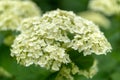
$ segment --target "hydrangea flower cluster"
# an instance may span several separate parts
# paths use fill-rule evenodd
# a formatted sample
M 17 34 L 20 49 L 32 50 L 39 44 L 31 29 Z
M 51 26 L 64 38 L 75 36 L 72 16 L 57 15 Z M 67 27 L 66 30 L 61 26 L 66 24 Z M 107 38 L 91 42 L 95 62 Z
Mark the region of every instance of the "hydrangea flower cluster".
M 111 46 L 103 34 L 95 24 L 90 21 L 89 21 L 74 14 L 74 13 L 70 11 L 58 10 L 60 9 L 52 11 L 46 13 L 40 18 L 36 17 L 34 18 L 30 18 L 23 20 L 21 25 L 19 28 L 19 29 L 21 32 L 21 34 L 17 36 L 13 43 L 11 51 L 11 55 L 12 57 L 16 57 L 18 63 L 22 64 L 26 66 L 30 66 L 32 64 L 41 65 L 39 66 L 44 67 L 51 70 L 58 71 L 59 71 L 62 65 L 66 65 L 69 63 L 74 63 L 70 58 L 68 53 L 67 53 L 70 49 L 79 51 L 79 54 L 82 54 L 82 52 L 84 56 L 89 55 L 90 55 L 93 53 L 98 54 L 96 55 L 105 54 L 111 51 Z
M 118 14 L 120 13 L 120 0 L 104 0 L 106 1 L 100 0 L 90 0 L 89 7 L 91 9 L 97 11 L 99 11 L 109 16 L 109 15 Z
M 26 1 L 14 0 L 10 1 L 12 0 L 0 0 L 0 30 L 15 30 L 16 28 L 17 27 L 18 27 L 22 19 L 29 17 L 40 16 L 41 12 L 40 9 L 35 5 L 37 4 L 35 4 L 31 1 Z

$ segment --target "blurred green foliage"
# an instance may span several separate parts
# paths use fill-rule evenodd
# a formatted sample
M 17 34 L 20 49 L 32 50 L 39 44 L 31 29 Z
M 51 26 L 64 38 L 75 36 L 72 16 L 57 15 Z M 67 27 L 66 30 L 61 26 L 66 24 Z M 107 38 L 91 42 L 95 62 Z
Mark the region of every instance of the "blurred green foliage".
M 120 15 L 114 15 L 107 18 L 111 21 L 111 25 L 109 29 L 107 29 L 101 28 L 101 31 L 103 31 L 105 35 L 110 42 L 113 48 L 112 52 L 107 55 L 98 56 L 94 56 L 98 59 L 99 65 L 98 63 L 99 71 L 92 79 L 88 79 L 83 76 L 75 75 L 75 80 L 120 80 Z M 10 75 L 13 75 L 10 77 L 3 75 L 2 76 L 0 72 L 0 80 L 49 80 L 47 79 L 51 74 L 51 72 L 50 71 L 43 68 L 41 68 L 38 66 L 33 65 L 29 67 L 25 67 L 21 65 L 17 64 L 16 60 L 13 59 L 10 55 L 10 47 L 4 44 L 3 41 L 6 35 L 12 33 L 6 33 L 0 32 L 0 67 L 4 68 Z M 84 11 L 88 10 L 87 9 L 87 7 L 89 0 L 33 0 L 41 9 L 43 12 L 44 14 L 46 11 L 53 10 L 59 8 L 65 10 L 70 10 L 75 12 L 76 13 Z

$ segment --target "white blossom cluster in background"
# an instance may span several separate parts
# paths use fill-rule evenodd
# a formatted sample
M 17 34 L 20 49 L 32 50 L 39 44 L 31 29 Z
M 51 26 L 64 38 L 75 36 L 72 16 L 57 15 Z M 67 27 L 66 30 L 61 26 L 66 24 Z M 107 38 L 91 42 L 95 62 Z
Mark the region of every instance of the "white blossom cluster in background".
M 89 8 L 96 11 L 99 11 L 109 16 L 115 14 L 120 14 L 120 0 L 90 0 L 89 4 Z
M 107 40 L 104 35 L 95 24 L 90 21 L 87 20 L 76 15 L 72 12 L 71 11 L 67 11 L 56 9 L 58 10 L 51 11 L 46 13 L 40 18 L 36 17 L 34 18 L 30 18 L 23 20 L 21 25 L 19 28 L 19 29 L 21 32 L 21 34 L 16 37 L 12 46 L 11 52 L 11 56 L 16 57 L 18 63 L 22 64 L 26 66 L 29 66 L 33 64 L 39 65 L 48 69 L 56 71 L 59 71 L 61 67 L 61 65 L 70 63 L 72 64 L 73 63 L 68 54 L 67 51 L 69 51 L 69 49 L 78 50 L 80 55 L 82 51 L 84 55 L 84 56 L 89 55 L 90 55 L 93 53 L 98 54 L 96 55 L 105 54 L 111 51 L 111 46 L 109 42 Z
M 101 26 L 107 29 L 110 27 L 110 23 L 109 19 L 108 19 L 103 15 L 99 13 L 94 11 L 88 11 L 90 10 L 82 12 L 81 12 L 77 15 L 79 15 L 84 18 L 92 21 L 96 24 Z
M 37 6 L 36 4 L 31 1 L 27 1 L 13 0 L 0 0 L 0 30 L 15 30 L 16 28 L 17 27 L 18 27 L 22 19 L 30 17 L 39 16 L 41 15 L 41 11 L 40 10 Z

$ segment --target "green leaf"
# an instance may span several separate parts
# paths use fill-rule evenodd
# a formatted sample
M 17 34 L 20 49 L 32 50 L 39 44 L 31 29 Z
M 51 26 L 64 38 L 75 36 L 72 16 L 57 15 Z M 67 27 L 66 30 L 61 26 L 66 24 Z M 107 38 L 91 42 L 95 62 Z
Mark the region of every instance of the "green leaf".
M 3 68 L 1 66 L 0 68 L 0 77 L 4 76 L 2 77 L 8 77 L 8 78 L 13 76 Z
M 88 69 L 93 65 L 94 59 L 92 55 L 89 55 L 85 56 L 81 53 L 77 52 L 79 51 L 73 50 L 71 50 L 67 53 L 70 55 L 70 59 L 80 68 L 78 69 Z
M 49 75 L 46 79 L 47 80 L 55 80 L 56 76 L 58 75 L 58 71 L 56 72 L 55 72 Z
M 120 73 L 118 72 L 114 72 L 116 73 L 113 73 L 111 77 L 112 77 L 112 80 L 120 80 Z

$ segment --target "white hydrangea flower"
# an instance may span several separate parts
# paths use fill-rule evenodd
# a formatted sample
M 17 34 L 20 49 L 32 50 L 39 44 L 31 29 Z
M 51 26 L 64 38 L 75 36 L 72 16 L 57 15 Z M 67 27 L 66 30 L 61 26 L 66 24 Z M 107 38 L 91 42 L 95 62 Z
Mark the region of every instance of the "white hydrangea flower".
M 64 48 L 60 47 L 60 44 L 56 43 L 58 44 L 54 43 L 54 40 L 48 39 L 42 39 L 42 35 L 41 37 L 39 36 L 34 34 L 30 36 L 27 33 L 26 35 L 22 33 L 16 38 L 16 39 L 13 45 L 11 46 L 15 48 L 10 51 L 12 51 L 11 56 L 16 56 L 17 60 L 17 61 L 26 66 L 28 66 L 34 63 L 34 64 L 39 65 L 42 67 L 47 67 L 45 68 L 51 69 L 56 71 L 56 70 L 58 71 L 61 65 L 61 63 L 65 63 L 65 64 L 70 62 L 69 55 L 66 53 Z M 22 48 L 24 49 L 19 49 Z M 16 48 L 15 46 L 16 44 Z
M 120 0 L 104 0 L 106 1 L 100 0 L 90 0 L 89 7 L 91 9 L 97 11 L 99 11 L 109 16 L 109 15 L 118 14 L 120 13 L 120 3 L 119 5 Z
M 80 53 L 83 52 L 84 56 L 87 55 L 94 53 L 98 55 L 102 54 L 106 54 L 106 53 L 111 51 L 111 46 L 110 44 L 105 37 L 101 31 L 100 33 L 99 27 L 92 23 L 92 22 L 75 15 L 74 13 L 70 11 L 68 11 L 58 10 L 60 9 L 53 11 L 47 13 L 43 15 L 40 19 L 35 17 L 36 18 L 29 18 L 24 20 L 19 28 L 19 29 L 21 32 L 22 33 L 18 36 L 16 38 L 12 46 L 11 52 L 11 56 L 16 57 L 17 61 L 22 64 L 26 66 L 28 66 L 32 64 L 40 65 L 41 67 L 45 67 L 45 68 L 57 71 L 59 70 L 62 64 L 67 64 L 72 62 L 67 52 L 71 49 L 78 50 Z
M 39 8 L 38 8 L 36 4 L 35 4 L 31 1 L 26 1 L 14 0 L 10 1 L 12 0 L 1 0 L 0 3 L 0 30 L 15 30 L 16 28 L 17 27 L 18 27 L 22 19 L 30 17 L 39 16 L 40 16 L 41 12 Z
M 81 12 L 77 15 L 80 15 L 82 17 L 92 21 L 96 24 L 102 26 L 102 27 L 107 29 L 108 28 L 110 27 L 110 23 L 109 19 L 108 19 L 103 15 L 97 12 L 91 11 L 83 11 L 85 12 Z

